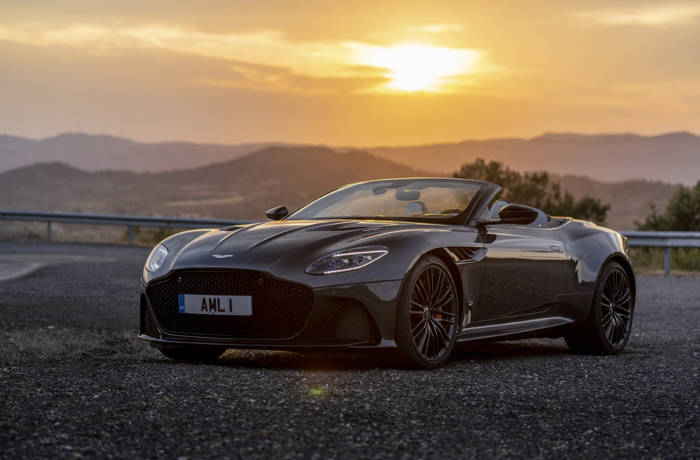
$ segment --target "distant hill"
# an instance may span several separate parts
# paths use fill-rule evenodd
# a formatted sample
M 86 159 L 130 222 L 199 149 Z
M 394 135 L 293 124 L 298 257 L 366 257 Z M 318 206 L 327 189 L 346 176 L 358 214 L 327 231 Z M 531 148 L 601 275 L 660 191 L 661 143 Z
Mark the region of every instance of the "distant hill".
M 264 219 L 264 211 L 277 204 L 284 204 L 291 208 L 297 207 L 325 192 L 347 183 L 368 179 L 427 174 L 359 151 L 350 155 L 339 154 L 327 148 L 313 147 L 282 148 L 272 147 L 233 160 L 202 167 L 155 173 L 138 173 L 127 171 L 109 171 L 87 172 L 59 162 L 38 164 L 0 173 L 0 209 L 69 211 L 74 212 L 99 212 L 172 216 L 211 217 L 249 219 Z
M 128 171 L 86 171 L 58 162 L 37 164 L 0 173 L 0 209 L 136 214 L 147 214 L 168 216 L 211 217 L 238 219 L 262 219 L 266 209 L 278 204 L 294 208 L 336 187 L 361 180 L 391 177 L 422 176 L 431 174 L 360 151 L 342 154 L 323 147 L 271 147 L 233 160 L 195 168 L 153 173 L 139 173 Z M 650 204 L 654 203 L 662 210 L 677 187 L 666 183 L 635 180 L 616 183 L 603 183 L 579 176 L 558 177 L 565 189 L 577 196 L 589 194 L 600 198 L 612 206 L 607 223 L 617 229 L 633 229 L 633 220 L 642 220 L 648 214 Z
M 687 133 L 672 133 L 658 136 L 641 136 L 633 134 L 590 135 L 570 134 L 547 134 L 530 139 L 467 140 L 462 142 L 404 147 L 376 147 L 364 149 L 375 155 L 412 168 L 447 175 L 451 174 L 462 164 L 479 157 L 501 161 L 513 169 L 521 171 L 536 171 L 545 170 L 558 175 L 580 175 L 607 182 L 641 179 L 678 183 L 693 184 L 700 178 L 700 137 Z M 185 142 L 141 143 L 118 137 L 80 134 L 63 134 L 46 139 L 34 140 L 12 136 L 0 136 L 0 172 L 32 164 L 57 161 L 84 170 L 93 171 L 110 169 L 140 172 L 154 172 L 194 168 L 228 161 L 270 146 L 302 147 L 297 145 L 268 143 L 224 145 L 190 143 Z M 342 152 L 358 150 L 354 148 L 334 148 Z
M 700 179 L 700 137 L 683 132 L 653 136 L 643 136 L 632 134 L 591 135 L 569 134 L 546 134 L 530 139 L 511 139 L 469 140 L 464 142 L 404 147 L 379 147 L 367 149 L 373 154 L 420 169 L 450 174 L 458 169 L 460 165 L 472 161 L 478 157 L 503 162 L 512 169 L 522 171 L 538 171 L 542 170 L 561 175 L 571 174 L 591 177 L 601 181 L 614 182 L 632 179 L 644 179 L 678 183 L 693 184 Z
M 148 171 L 160 171 L 195 167 L 232 159 L 276 144 L 264 143 L 228 145 L 204 144 L 181 142 L 141 143 L 118 137 L 102 135 L 90 135 L 78 133 L 67 133 L 40 140 L 35 140 L 14 136 L 0 135 L 0 172 L 41 162 L 61 162 L 82 169 L 91 171 L 111 169 L 141 172 Z
M 557 178 L 565 189 L 577 198 L 587 195 L 598 198 L 611 206 L 607 216 L 607 225 L 620 230 L 631 230 L 635 228 L 634 221 L 643 221 L 650 212 L 651 204 L 655 205 L 657 210 L 663 211 L 674 192 L 681 186 L 658 181 L 630 180 L 619 182 L 602 182 L 593 180 L 587 177 L 568 175 Z

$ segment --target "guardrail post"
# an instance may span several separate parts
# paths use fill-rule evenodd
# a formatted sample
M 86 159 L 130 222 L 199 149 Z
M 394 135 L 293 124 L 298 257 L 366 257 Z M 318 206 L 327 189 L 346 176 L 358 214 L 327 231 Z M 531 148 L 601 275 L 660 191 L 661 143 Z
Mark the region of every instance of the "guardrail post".
M 664 276 L 668 276 L 670 275 L 671 265 L 671 249 L 670 247 L 666 247 L 664 251 Z
M 52 232 L 52 223 L 51 221 L 47 221 L 47 240 L 51 240 Z
M 129 225 L 128 228 L 128 244 L 131 245 L 133 244 L 133 237 L 134 231 L 133 226 Z

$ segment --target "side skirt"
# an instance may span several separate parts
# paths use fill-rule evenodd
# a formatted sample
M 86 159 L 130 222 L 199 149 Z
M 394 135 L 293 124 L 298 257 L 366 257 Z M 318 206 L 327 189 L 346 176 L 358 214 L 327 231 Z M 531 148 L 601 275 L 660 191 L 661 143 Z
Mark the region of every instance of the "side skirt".
M 266 341 L 251 339 L 238 341 L 234 338 L 228 339 L 221 339 L 201 337 L 182 337 L 157 338 L 141 333 L 138 338 L 150 343 L 151 347 L 160 348 L 203 347 L 221 347 L 229 349 L 290 350 L 337 350 L 360 349 L 387 349 L 396 348 L 396 343 L 392 340 L 382 340 L 377 345 L 364 341 L 341 343 L 325 342 L 291 342 L 287 340 L 276 340 L 270 339 Z
M 572 324 L 574 320 L 563 317 L 548 317 L 546 318 L 541 318 L 517 321 L 494 324 L 479 326 L 471 326 L 461 331 L 457 338 L 457 342 L 465 342 L 496 339 L 505 339 L 510 337 L 517 338 L 521 336 L 525 336 L 542 331 L 558 328 Z M 545 336 L 548 334 L 541 334 Z

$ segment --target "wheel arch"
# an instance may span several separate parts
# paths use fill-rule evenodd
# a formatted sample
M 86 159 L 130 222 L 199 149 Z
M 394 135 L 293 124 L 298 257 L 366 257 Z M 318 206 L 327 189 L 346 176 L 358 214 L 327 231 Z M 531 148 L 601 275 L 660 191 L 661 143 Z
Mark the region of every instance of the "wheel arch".
M 449 251 L 446 247 L 433 247 L 418 254 L 413 260 L 410 266 L 406 271 L 406 274 L 410 273 L 422 258 L 429 255 L 435 256 L 444 262 L 451 274 L 457 290 L 459 315 L 458 330 L 461 330 L 465 312 L 464 297 L 465 299 L 464 285 L 460 271 Z M 403 291 L 409 278 L 407 275 L 402 282 L 401 290 Z
M 601 266 L 599 270 L 597 282 L 599 282 L 600 275 L 605 267 L 611 262 L 615 262 L 621 265 L 627 274 L 631 284 L 633 300 L 636 302 L 636 281 L 634 271 L 631 262 L 628 257 L 621 253 L 613 253 L 607 258 Z
M 445 248 L 439 247 L 434 247 L 415 252 L 416 256 L 406 273 L 401 286 L 401 300 L 406 301 L 406 296 L 411 294 L 407 288 L 421 260 L 427 257 L 432 257 L 436 258 L 444 263 L 453 279 L 457 293 L 457 312 L 461 315 L 457 319 L 454 330 L 454 334 L 447 345 L 447 352 L 435 358 L 440 361 L 425 361 L 425 357 L 421 355 L 422 352 L 417 350 L 411 334 L 408 309 L 398 308 L 396 313 L 395 334 L 395 341 L 398 347 L 399 357 L 411 368 L 432 369 L 444 363 L 448 358 L 456 342 L 456 338 L 460 331 L 461 316 L 463 311 L 462 300 L 463 296 L 461 283 L 454 278 L 461 279 L 456 265 Z M 433 258 L 432 263 L 436 263 Z
M 580 293 L 586 295 L 585 299 L 576 302 L 580 310 L 580 314 L 579 319 L 584 322 L 588 319 L 595 297 L 594 295 L 596 287 L 600 284 L 602 275 L 606 267 L 612 262 L 618 263 L 626 272 L 630 280 L 633 298 L 636 302 L 636 282 L 631 262 L 624 253 L 616 251 L 612 251 L 605 257 L 601 257 L 593 258 L 589 255 L 584 254 L 585 258 L 579 260 L 579 263 L 583 264 L 583 269 L 587 274 L 583 279 L 579 279 L 574 289 Z
M 461 330 L 464 312 L 464 303 L 463 284 L 459 270 L 453 258 L 451 257 L 446 248 L 436 248 L 424 254 L 425 255 L 433 255 L 441 259 L 445 263 L 449 270 L 455 284 L 457 290 L 459 315 L 458 318 L 457 331 Z
M 636 301 L 636 282 L 631 262 L 625 253 L 618 252 L 613 252 L 606 257 L 598 267 L 598 272 L 595 279 L 595 288 L 594 295 L 583 325 L 573 333 L 565 335 L 566 342 L 573 353 L 611 354 L 615 354 L 621 351 L 629 339 L 629 335 L 627 337 L 619 348 L 614 348 L 611 344 L 605 345 L 600 340 L 609 340 L 601 336 L 603 331 L 593 315 L 596 307 L 596 292 L 604 287 L 600 284 L 603 280 L 602 277 L 611 263 L 615 262 L 627 273 L 630 286 L 633 308 Z

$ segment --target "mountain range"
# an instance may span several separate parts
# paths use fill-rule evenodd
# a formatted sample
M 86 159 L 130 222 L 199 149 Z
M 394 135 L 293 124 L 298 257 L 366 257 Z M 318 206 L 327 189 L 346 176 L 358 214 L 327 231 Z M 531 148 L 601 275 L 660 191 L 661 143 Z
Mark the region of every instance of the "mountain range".
M 142 143 L 119 137 L 104 135 L 91 135 L 79 133 L 66 133 L 56 136 L 38 140 L 15 136 L 0 135 L 0 172 L 40 162 L 61 162 L 87 171 L 108 170 L 129 170 L 138 172 L 159 171 L 191 168 L 232 159 L 277 144 L 273 143 L 261 143 L 226 145 L 180 142 Z
M 558 175 L 588 176 L 598 181 L 609 182 L 643 179 L 675 183 L 694 184 L 700 177 L 700 137 L 685 131 L 654 136 L 630 134 L 585 135 L 579 134 L 551 133 L 528 139 L 511 138 L 507 139 L 467 140 L 462 142 L 400 147 L 369 147 L 361 150 L 417 170 L 429 171 L 433 174 L 449 175 L 463 164 L 479 157 L 503 162 L 511 168 L 520 171 L 536 171 L 545 170 Z M 40 162 L 60 162 L 88 171 L 112 169 L 139 172 L 154 172 L 194 168 L 235 159 L 271 146 L 303 147 L 298 145 L 270 143 L 220 145 L 182 142 L 143 143 L 112 136 L 66 133 L 54 137 L 38 140 L 0 134 L 0 172 Z M 356 147 L 333 147 L 337 152 L 358 152 Z
M 61 162 L 39 163 L 0 173 L 0 209 L 158 215 L 165 216 L 211 217 L 235 219 L 263 219 L 265 210 L 281 203 L 293 209 L 338 186 L 366 179 L 435 175 L 429 171 L 409 167 L 363 151 L 348 151 L 341 153 L 327 147 L 287 147 L 273 146 L 226 161 L 192 168 L 153 172 L 139 172 L 124 170 L 87 171 Z M 632 229 L 634 220 L 643 220 L 652 203 L 662 210 L 679 185 L 643 180 L 632 180 L 614 183 L 605 183 L 579 176 L 556 176 L 564 188 L 576 196 L 593 195 L 611 205 L 607 223 L 615 229 Z
M 700 177 L 700 138 L 686 131 L 655 136 L 642 136 L 634 134 L 587 135 L 560 133 L 551 133 L 528 139 L 469 140 L 464 142 L 406 147 L 384 147 L 369 149 L 376 155 L 420 169 L 426 169 L 447 174 L 459 169 L 460 165 L 478 157 L 503 162 L 512 169 L 520 171 L 547 171 L 553 174 L 587 176 L 599 181 L 614 182 L 635 179 L 657 180 L 674 183 L 694 184 Z
M 238 219 L 264 219 L 264 211 L 277 204 L 285 204 L 292 209 L 334 188 L 349 182 L 391 176 L 412 176 L 424 174 L 410 168 L 361 152 L 350 155 L 337 153 L 327 148 L 311 147 L 284 148 L 271 147 L 236 159 L 200 167 L 171 171 L 139 173 L 131 171 L 86 171 L 58 162 L 36 164 L 0 173 L 0 209 L 35 209 L 74 212 L 99 212 L 172 216 L 211 217 Z

